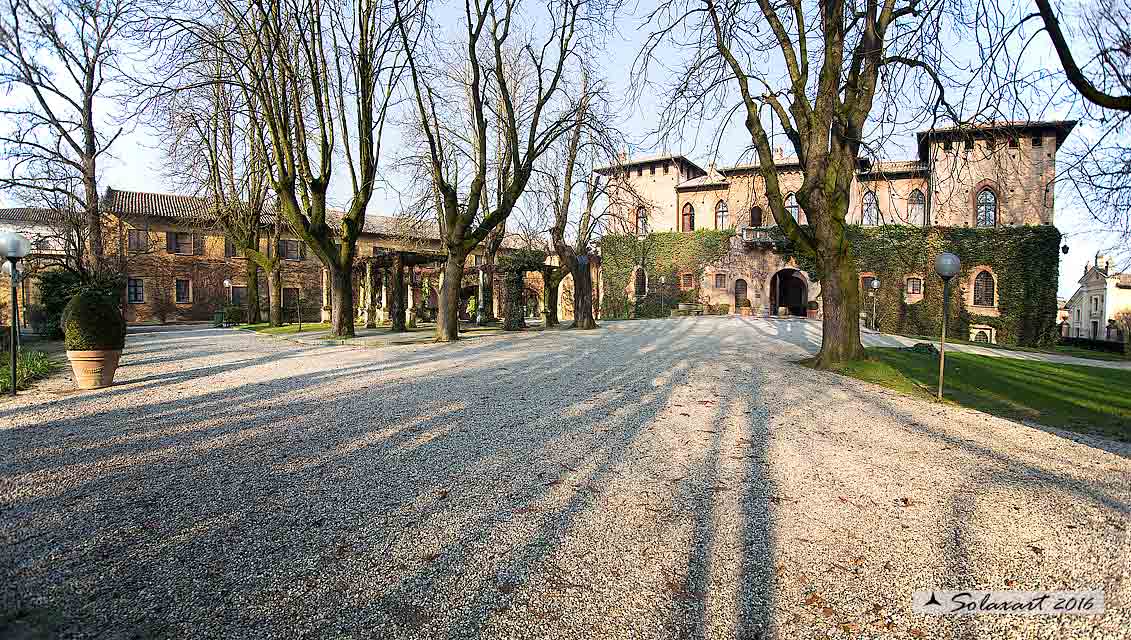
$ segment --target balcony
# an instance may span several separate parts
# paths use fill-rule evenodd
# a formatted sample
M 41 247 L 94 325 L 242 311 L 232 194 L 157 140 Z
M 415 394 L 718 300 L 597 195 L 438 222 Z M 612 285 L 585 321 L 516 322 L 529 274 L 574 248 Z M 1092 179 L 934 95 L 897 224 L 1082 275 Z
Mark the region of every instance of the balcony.
M 744 243 L 756 246 L 772 246 L 781 241 L 780 238 L 775 238 L 768 227 L 741 227 L 741 238 Z

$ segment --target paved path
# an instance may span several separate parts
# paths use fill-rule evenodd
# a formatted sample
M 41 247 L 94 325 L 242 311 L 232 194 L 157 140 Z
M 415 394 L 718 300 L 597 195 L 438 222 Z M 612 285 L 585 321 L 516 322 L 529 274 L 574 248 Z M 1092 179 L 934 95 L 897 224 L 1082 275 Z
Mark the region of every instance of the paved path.
M 131 334 L 116 387 L 94 392 L 28 395 L 0 406 L 0 637 L 199 638 L 872 638 L 1131 638 L 1131 578 L 1128 574 L 1131 453 L 1126 445 L 1023 426 L 960 408 L 943 407 L 793 364 L 810 340 L 789 325 L 738 318 L 700 318 L 675 321 L 610 323 L 598 331 L 484 337 L 459 344 L 360 349 L 303 346 L 231 330 L 172 328 Z M 910 591 L 929 588 L 1104 589 L 1109 613 L 1101 617 L 929 617 L 909 613 Z

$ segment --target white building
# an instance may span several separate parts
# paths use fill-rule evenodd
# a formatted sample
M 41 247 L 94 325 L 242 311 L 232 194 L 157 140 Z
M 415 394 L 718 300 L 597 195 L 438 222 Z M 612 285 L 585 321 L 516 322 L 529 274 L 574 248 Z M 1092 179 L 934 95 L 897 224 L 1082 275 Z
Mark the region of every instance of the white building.
M 1097 254 L 1093 265 L 1089 265 L 1079 282 L 1080 287 L 1069 300 L 1067 306 L 1068 337 L 1115 341 L 1123 341 L 1125 332 L 1131 327 L 1131 273 L 1118 273 L 1114 271 L 1114 263 L 1110 257 Z

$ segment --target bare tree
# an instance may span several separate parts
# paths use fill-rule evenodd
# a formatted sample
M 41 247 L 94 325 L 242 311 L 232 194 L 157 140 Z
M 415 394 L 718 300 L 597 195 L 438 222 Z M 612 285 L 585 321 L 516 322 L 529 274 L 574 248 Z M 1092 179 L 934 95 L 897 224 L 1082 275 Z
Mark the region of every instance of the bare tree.
M 120 75 L 124 54 L 124 32 L 138 8 L 134 0 L 58 0 L 46 4 L 35 0 L 5 0 L 0 22 L 0 86 L 19 97 L 16 102 L 6 102 L 0 113 L 12 127 L 0 135 L 0 142 L 10 170 L 0 178 L 0 189 L 16 191 L 22 200 L 67 212 L 68 220 L 81 217 L 84 227 L 68 266 L 87 279 L 104 268 L 102 257 L 105 238 L 99 204 L 99 164 L 123 130 L 107 132 L 103 123 L 108 91 Z
M 615 117 L 600 86 L 590 85 L 587 74 L 582 82 L 580 107 L 577 111 L 573 126 L 565 141 L 547 163 L 543 181 L 546 189 L 551 195 L 553 216 L 550 233 L 554 249 L 564 270 L 572 276 L 572 305 L 574 320 L 569 328 L 596 329 L 593 299 L 592 263 L 595 257 L 593 247 L 604 229 L 623 233 L 623 221 L 611 213 L 621 205 L 620 199 L 633 197 L 630 185 L 619 184 L 615 195 L 609 192 L 614 185 L 597 169 L 619 164 L 618 148 L 623 144 L 623 136 L 613 125 Z M 615 168 L 610 175 L 618 175 Z M 580 201 L 574 197 L 580 192 Z
M 635 74 L 639 87 L 647 86 L 647 75 L 661 49 L 688 52 L 689 57 L 668 95 L 664 125 L 676 130 L 687 119 L 739 111 L 749 133 L 773 218 L 797 250 L 815 261 L 821 282 L 824 305 L 822 348 L 815 363 L 821 368 L 864 357 L 860 340 L 858 279 L 851 246 L 845 234 L 851 186 L 860 154 L 875 123 L 870 120 L 877 98 L 895 97 L 883 87 L 897 85 L 896 74 L 914 72 L 931 88 L 923 98 L 929 106 L 946 108 L 953 119 L 958 117 L 943 96 L 944 38 L 924 36 L 942 28 L 947 2 L 925 3 L 920 0 L 812 0 L 755 0 L 666 0 L 648 16 L 653 28 L 636 63 Z M 786 210 L 764 110 L 789 141 L 803 169 L 804 180 L 796 196 L 810 223 L 803 228 Z M 737 103 L 729 97 L 737 89 Z
M 463 74 L 438 73 L 429 61 L 443 56 L 444 49 L 430 45 L 431 25 L 427 18 L 430 4 L 425 0 L 411 4 L 403 0 L 393 0 L 411 77 L 412 97 L 426 144 L 430 191 L 436 194 L 441 241 L 447 255 L 438 300 L 437 341 L 457 341 L 459 294 L 466 258 L 477 245 L 506 220 L 524 192 L 539 157 L 569 129 L 576 104 L 566 90 L 577 53 L 590 29 L 606 18 L 610 5 L 587 0 L 547 0 L 539 6 L 544 11 L 533 24 L 522 24 L 522 17 L 533 12 L 534 2 L 488 0 L 464 5 L 465 39 L 456 45 Z M 484 198 L 490 175 L 491 122 L 497 122 L 500 143 L 505 147 L 505 169 L 500 171 L 497 203 Z M 471 120 L 470 135 L 457 131 L 453 125 Z M 466 105 L 467 116 L 452 112 L 452 105 Z M 516 76 L 523 78 L 517 87 L 508 80 Z M 493 119 L 491 110 L 497 104 L 499 110 Z
M 166 22 L 174 68 L 182 63 L 181 53 L 197 47 L 208 50 L 204 58 L 218 60 L 231 72 L 218 81 L 238 85 L 263 127 L 271 184 L 279 211 L 292 230 L 312 249 L 331 276 L 332 334 L 340 336 L 354 336 L 355 309 L 352 280 L 358 241 L 378 177 L 384 127 L 402 67 L 390 6 L 380 0 L 223 0 L 207 5 L 194 20 L 175 19 Z M 334 212 L 329 208 L 328 195 L 336 157 L 345 157 L 352 192 L 344 212 Z
M 1075 29 L 1066 28 L 1049 0 L 1036 0 L 1039 17 L 1061 63 L 1062 71 L 1049 79 L 1055 83 L 1065 78 L 1084 101 L 1083 112 L 1097 127 L 1099 135 L 1069 152 L 1070 160 L 1066 173 L 1081 202 L 1100 226 L 1098 232 L 1105 234 L 1114 233 L 1124 258 L 1128 258 L 1128 243 L 1131 239 L 1131 146 L 1126 141 L 1131 132 L 1131 2 L 1124 0 L 1096 3 L 1084 10 L 1073 25 Z M 1077 37 L 1070 41 L 1073 31 Z

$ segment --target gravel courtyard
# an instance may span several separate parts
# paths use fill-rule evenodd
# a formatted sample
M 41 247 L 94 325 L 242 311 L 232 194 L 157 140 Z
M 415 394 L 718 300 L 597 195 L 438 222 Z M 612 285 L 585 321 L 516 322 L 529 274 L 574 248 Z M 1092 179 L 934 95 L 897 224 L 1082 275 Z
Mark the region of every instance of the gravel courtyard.
M 188 328 L 142 330 L 130 336 L 116 387 L 95 392 L 28 395 L 0 406 L 0 637 L 165 638 L 1131 638 L 1131 448 L 914 400 L 874 386 L 792 364 L 815 346 L 796 323 L 729 317 L 609 323 L 593 333 L 542 332 L 433 345 L 364 349 L 306 346 L 231 330 Z M 911 591 L 930 589 L 1104 590 L 1106 615 L 934 617 L 910 613 Z

